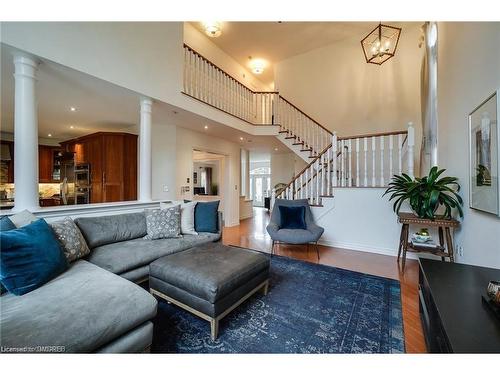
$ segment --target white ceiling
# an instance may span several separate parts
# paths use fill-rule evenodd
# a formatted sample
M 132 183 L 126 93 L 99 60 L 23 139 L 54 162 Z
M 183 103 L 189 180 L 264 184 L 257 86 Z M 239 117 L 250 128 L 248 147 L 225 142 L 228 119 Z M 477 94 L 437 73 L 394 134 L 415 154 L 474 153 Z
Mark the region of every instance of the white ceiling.
M 140 94 L 44 59 L 40 59 L 37 84 L 38 104 L 39 137 L 44 138 L 50 133 L 53 140 L 62 141 L 99 131 L 122 131 L 138 134 L 139 102 Z M 275 137 L 265 136 L 253 136 L 163 102 L 155 101 L 153 108 L 153 123 L 164 123 L 186 128 L 237 143 L 250 150 L 273 152 L 275 147 L 279 148 L 279 153 L 287 150 Z M 14 129 L 14 68 L 12 60 L 13 48 L 1 44 L 1 110 L 0 116 L 2 132 L 12 133 Z M 70 107 L 78 108 L 75 112 L 70 111 Z
M 370 22 L 221 22 L 222 34 L 216 38 L 210 38 L 216 45 L 232 57 L 243 66 L 249 67 L 249 57 L 266 59 L 269 64 L 263 73 L 257 77 L 268 86 L 274 82 L 274 64 L 291 57 L 350 38 L 359 38 L 360 42 L 367 34 L 377 26 L 377 22 Z M 410 26 L 414 22 L 389 22 L 390 25 L 401 27 Z M 204 32 L 201 22 L 192 22 L 200 31 Z

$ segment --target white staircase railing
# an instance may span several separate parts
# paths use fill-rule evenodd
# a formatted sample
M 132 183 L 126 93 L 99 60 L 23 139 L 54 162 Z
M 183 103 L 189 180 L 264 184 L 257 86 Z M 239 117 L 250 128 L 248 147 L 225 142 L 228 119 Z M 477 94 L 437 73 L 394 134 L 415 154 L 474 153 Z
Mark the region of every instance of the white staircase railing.
M 308 164 L 285 188 L 276 195 L 277 198 L 290 199 L 308 199 L 311 205 L 321 205 L 323 197 L 333 196 L 333 189 L 341 187 L 386 187 L 394 174 L 406 173 L 413 177 L 414 143 L 414 132 L 413 123 L 408 123 L 408 130 L 346 137 L 337 137 L 335 132 L 331 138 L 331 144 Z

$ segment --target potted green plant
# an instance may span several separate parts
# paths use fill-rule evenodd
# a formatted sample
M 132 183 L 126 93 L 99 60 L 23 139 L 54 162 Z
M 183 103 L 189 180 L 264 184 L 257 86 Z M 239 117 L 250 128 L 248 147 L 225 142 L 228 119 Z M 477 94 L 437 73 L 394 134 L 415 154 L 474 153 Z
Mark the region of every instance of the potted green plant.
M 460 187 L 457 177 L 445 177 L 439 178 L 445 169 L 439 170 L 436 166 L 431 168 L 428 175 L 420 178 L 413 179 L 406 174 L 398 175 L 394 175 L 384 195 L 391 194 L 389 198 L 390 201 L 394 200 L 393 209 L 397 215 L 404 201 L 408 201 L 413 212 L 419 217 L 434 220 L 436 217 L 436 211 L 441 206 L 445 207 L 443 218 L 451 218 L 452 209 L 456 208 L 461 218 L 463 216 L 462 206 L 464 201 L 458 194 Z

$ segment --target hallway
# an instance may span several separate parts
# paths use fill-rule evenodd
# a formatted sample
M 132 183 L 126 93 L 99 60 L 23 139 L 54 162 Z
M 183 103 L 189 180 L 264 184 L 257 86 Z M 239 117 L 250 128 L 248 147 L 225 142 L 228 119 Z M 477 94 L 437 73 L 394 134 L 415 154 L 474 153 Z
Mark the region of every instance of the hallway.
M 320 259 L 319 263 L 340 268 L 389 278 L 397 280 L 401 283 L 401 293 L 406 353 L 425 353 L 426 349 L 420 321 L 418 294 L 418 261 L 408 259 L 404 275 L 400 273 L 400 269 L 395 257 L 370 253 L 323 246 L 319 246 L 320 254 Z M 265 208 L 254 208 L 254 217 L 242 220 L 238 226 L 224 228 L 223 235 L 223 244 L 239 246 L 265 252 L 270 252 L 272 242 L 266 230 L 270 214 Z M 301 260 L 317 263 L 317 255 L 312 246 L 307 252 L 307 246 L 300 246 L 280 245 L 275 248 L 277 254 Z

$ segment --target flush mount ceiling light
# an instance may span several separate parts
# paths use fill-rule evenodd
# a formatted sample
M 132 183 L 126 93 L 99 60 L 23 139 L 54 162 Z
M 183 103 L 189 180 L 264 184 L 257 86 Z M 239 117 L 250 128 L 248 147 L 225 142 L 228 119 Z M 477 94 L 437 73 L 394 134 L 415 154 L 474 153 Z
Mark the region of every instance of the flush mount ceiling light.
M 214 21 L 210 21 L 208 22 L 203 22 L 202 24 L 205 30 L 205 33 L 210 37 L 215 38 L 220 36 L 222 32 L 220 22 Z
M 366 36 L 361 42 L 362 47 L 367 64 L 370 63 L 380 65 L 382 64 L 394 56 L 396 51 L 401 32 L 401 28 L 382 24 L 380 23 L 377 27 Z
M 249 63 L 251 70 L 254 74 L 262 74 L 264 71 L 265 66 L 266 68 L 266 61 L 262 59 L 256 58 L 255 59 L 250 56 L 249 57 L 250 63 Z
M 75 109 L 77 108 L 73 107 L 68 108 L 70 109 L 70 111 L 74 112 L 77 110 Z

